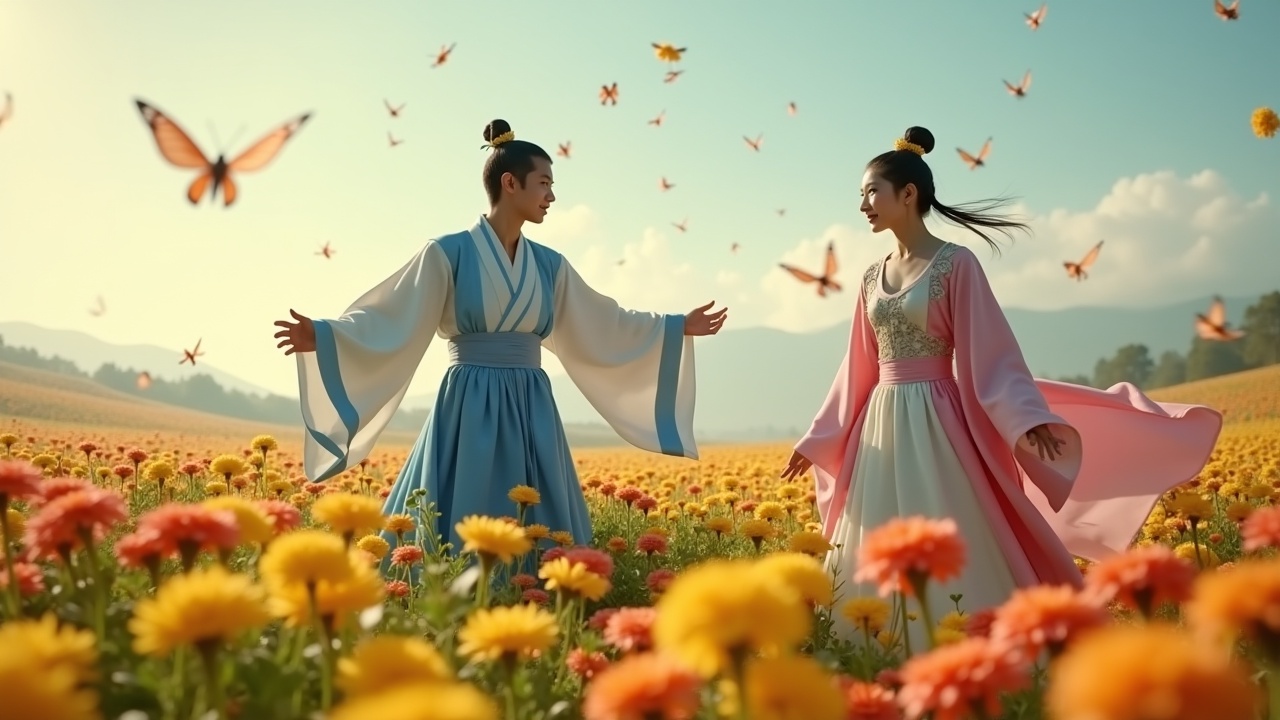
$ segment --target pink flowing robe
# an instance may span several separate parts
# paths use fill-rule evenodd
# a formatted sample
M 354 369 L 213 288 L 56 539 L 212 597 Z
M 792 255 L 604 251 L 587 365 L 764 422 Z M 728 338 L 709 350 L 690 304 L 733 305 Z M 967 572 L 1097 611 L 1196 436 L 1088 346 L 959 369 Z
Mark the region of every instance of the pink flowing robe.
M 887 333 L 915 332 L 901 316 L 875 327 L 867 308 L 893 298 L 882 291 L 881 260 L 866 271 L 854 311 L 847 353 L 816 419 L 794 449 L 813 463 L 818 508 L 828 540 L 848 498 L 862 444 L 868 398 L 881 380 L 882 368 L 897 376 L 928 366 L 945 368 L 954 352 L 954 380 L 959 392 L 959 413 L 940 413 L 945 433 L 965 469 L 966 478 L 938 478 L 939 482 L 969 482 L 1018 586 L 1065 583 L 1078 585 L 1082 579 L 1071 555 L 1096 560 L 1126 550 L 1161 495 L 1195 476 L 1208 460 L 1221 429 L 1222 415 L 1208 407 L 1154 402 L 1129 382 L 1104 390 L 1033 378 L 977 259 L 968 248 L 947 243 L 919 280 L 929 285 L 926 326 L 913 343 L 937 349 L 936 357 L 891 357 L 881 345 Z M 1028 431 L 1044 423 L 1064 444 L 1060 457 L 1046 462 L 1024 436 Z

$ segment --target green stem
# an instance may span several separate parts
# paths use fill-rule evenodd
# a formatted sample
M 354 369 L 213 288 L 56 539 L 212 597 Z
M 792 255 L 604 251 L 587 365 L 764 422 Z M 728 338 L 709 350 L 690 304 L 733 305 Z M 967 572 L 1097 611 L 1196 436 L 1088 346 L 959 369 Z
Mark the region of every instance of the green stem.
M 902 638 L 906 659 L 913 656 L 911 645 L 909 631 L 909 621 L 906 598 L 904 594 L 900 593 L 898 595 L 900 616 L 902 621 Z
M 930 649 L 937 648 L 934 625 L 926 594 L 928 581 L 928 574 L 913 572 L 909 576 L 909 581 L 912 586 L 913 592 L 920 607 L 922 620 L 925 626 Z
M 1192 540 L 1197 564 L 1200 570 L 1204 570 L 1205 566 L 1204 559 L 1201 553 L 1197 527 L 1198 523 L 1194 520 L 1190 522 Z
M 326 627 L 318 611 L 318 604 L 314 584 L 308 588 L 309 600 L 313 625 L 322 651 L 321 656 L 321 709 L 326 712 L 330 709 L 332 702 L 332 664 L 333 646 Z
M 95 545 L 93 541 L 92 530 L 81 526 L 78 530 L 85 549 L 85 555 L 90 575 L 93 619 L 93 626 L 100 643 L 105 636 L 105 623 L 106 605 L 105 584 L 102 578 Z
M 218 720 L 225 718 L 225 701 L 220 676 L 218 645 L 217 641 L 206 641 L 196 644 L 201 658 L 205 675 L 206 695 L 206 709 L 214 711 L 214 717 Z
M 518 720 L 517 712 L 516 689 L 516 682 L 517 662 L 514 656 L 508 654 L 503 657 L 501 661 L 506 678 L 504 692 L 506 708 L 506 716 L 507 720 Z
M 10 615 L 15 619 L 21 615 L 21 598 L 18 580 L 14 563 L 7 519 L 7 510 L 8 500 L 7 496 L 0 495 L 0 541 L 3 545 L 4 568 L 6 573 L 6 603 L 9 607 Z
M 490 582 L 491 564 L 491 560 L 484 554 L 479 554 L 481 572 L 478 580 L 476 596 L 476 608 L 488 608 L 488 594 Z

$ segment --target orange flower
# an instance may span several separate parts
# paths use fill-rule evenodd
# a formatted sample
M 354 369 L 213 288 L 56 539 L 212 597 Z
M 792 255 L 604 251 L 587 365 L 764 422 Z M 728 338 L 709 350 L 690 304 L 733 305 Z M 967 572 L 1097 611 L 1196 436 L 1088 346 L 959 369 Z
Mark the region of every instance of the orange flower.
M 959 575 L 965 560 L 965 548 L 954 521 L 950 519 L 931 519 L 919 516 L 896 518 L 875 529 L 864 538 L 858 553 L 858 568 L 854 581 L 872 581 L 878 584 L 880 595 L 885 596 L 897 591 L 914 596 L 913 583 L 922 580 L 946 581 Z
M 1166 545 L 1152 545 L 1130 550 L 1122 554 L 1110 557 L 1094 565 L 1085 577 L 1085 587 L 1100 596 L 1100 601 L 1107 602 L 1116 601 L 1149 617 L 1164 601 L 1179 603 L 1189 598 L 1197 570 L 1193 564 L 1179 557 Z
M 421 562 L 425 554 L 422 548 L 416 545 L 401 545 L 393 550 L 391 564 L 396 567 L 405 566 L 411 566 L 416 563 Z
M 3 513 L 11 501 L 37 497 L 41 494 L 41 483 L 43 475 L 40 469 L 28 462 L 19 460 L 5 460 L 0 462 L 0 513 Z
M 45 481 L 41 489 L 41 496 L 37 504 L 47 503 L 61 496 L 74 491 L 89 489 L 96 487 L 89 481 L 74 477 L 55 477 Z
M 1259 689 L 1240 666 L 1234 664 L 1226 653 L 1211 652 L 1186 634 L 1164 624 L 1116 625 L 1084 636 L 1056 661 L 1044 702 L 1050 718 L 1097 718 L 1101 720 L 1145 720 L 1152 717 L 1164 720 L 1253 720 L 1259 716 Z
M 259 500 L 257 504 L 273 525 L 274 531 L 278 535 L 300 527 L 302 523 L 302 516 L 298 508 L 289 503 L 278 500 Z
M 1184 607 L 1187 619 L 1192 626 L 1210 641 L 1232 643 L 1241 634 L 1255 643 L 1271 662 L 1280 664 L 1280 559 L 1242 561 L 1229 570 L 1202 574 L 1196 581 L 1193 597 Z
M 63 557 L 82 546 L 85 537 L 91 538 L 95 543 L 102 539 L 107 529 L 127 520 L 128 514 L 124 499 L 118 493 L 94 487 L 65 494 L 45 504 L 28 520 L 24 540 L 31 554 L 38 558 Z
M 1280 546 L 1280 506 L 1267 506 L 1256 510 L 1242 523 L 1241 528 L 1242 549 L 1247 552 L 1259 550 L 1263 548 Z
M 663 554 L 667 551 L 668 543 L 666 538 L 655 533 L 647 533 L 641 535 L 636 542 L 637 550 L 647 555 L 659 554 Z
M 137 529 L 138 533 L 155 532 L 166 546 L 166 557 L 177 555 L 181 557 L 184 568 L 190 568 L 200 551 L 220 552 L 233 550 L 239 544 L 240 532 L 234 514 L 229 510 L 217 510 L 200 505 L 172 502 L 160 506 L 139 517 Z
M 566 667 L 575 674 L 581 678 L 589 680 L 609 666 L 609 660 L 603 653 L 596 651 L 590 652 L 578 646 L 570 651 L 565 660 Z
M 1076 636 L 1106 624 L 1110 620 L 1105 604 L 1099 601 L 1096 595 L 1081 593 L 1069 585 L 1050 586 L 1040 585 L 1018 590 L 998 609 L 990 628 L 990 637 L 997 641 L 1007 641 L 1034 659 L 1046 648 L 1052 656 L 1057 656 Z
M 1001 717 L 999 694 L 1024 688 L 1029 678 L 1029 664 L 1024 656 L 1008 647 L 985 638 L 968 638 L 911 658 L 901 668 L 902 686 L 898 693 L 898 700 L 909 720 L 915 720 L 929 713 L 932 720 L 963 720 L 970 717 L 973 708 L 980 708 L 990 717 Z
M 0 567 L 0 590 L 8 589 L 10 572 L 16 577 L 20 595 L 26 597 L 38 594 L 45 590 L 44 578 L 40 567 L 34 564 L 19 561 L 13 564 L 12 569 Z
M 847 676 L 840 676 L 839 683 L 846 702 L 846 720 L 897 720 L 901 717 L 893 691 L 879 684 L 863 682 Z
M 652 627 L 657 615 L 656 609 L 652 607 L 628 607 L 620 609 L 609 617 L 604 628 L 604 640 L 622 652 L 642 651 L 652 648 Z
M 975 637 L 986 637 L 990 635 L 991 626 L 995 619 L 996 615 L 994 609 L 987 608 L 971 614 L 966 621 L 964 630 L 967 635 Z
M 693 718 L 698 709 L 701 680 L 697 675 L 666 655 L 646 653 L 626 656 L 596 676 L 586 687 L 582 710 L 586 720 L 686 720 Z

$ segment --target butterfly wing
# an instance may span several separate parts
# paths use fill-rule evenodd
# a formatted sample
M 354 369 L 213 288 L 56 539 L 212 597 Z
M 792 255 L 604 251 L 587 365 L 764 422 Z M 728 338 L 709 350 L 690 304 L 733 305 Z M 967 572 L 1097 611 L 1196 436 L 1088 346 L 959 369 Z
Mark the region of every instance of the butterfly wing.
M 984 162 L 989 153 L 991 146 L 992 138 L 989 137 L 985 142 L 978 154 L 977 159 Z
M 1104 241 L 1099 241 L 1083 258 L 1078 265 L 1080 269 L 1087 269 L 1095 262 L 1099 255 Z
M 1214 297 L 1213 301 L 1207 314 L 1207 320 L 1218 328 L 1224 327 L 1225 323 L 1225 308 L 1223 300 L 1219 297 Z
M 829 243 L 826 254 L 824 274 L 829 282 L 833 281 L 835 275 L 838 269 L 837 259 L 834 249 L 834 243 Z
M 1208 321 L 1203 315 L 1197 314 L 1195 320 L 1194 325 L 1198 338 L 1209 340 L 1214 340 L 1219 338 L 1219 333 L 1218 328 Z
M 819 283 L 819 278 L 807 272 L 795 267 L 783 263 L 779 263 L 779 266 L 801 281 Z
M 272 161 L 276 157 L 287 141 L 311 117 L 311 113 L 306 113 L 285 123 L 258 141 L 228 163 L 228 170 L 239 172 L 247 172 L 259 170 Z
M 977 167 L 978 161 L 976 158 L 963 149 L 957 148 L 957 152 L 964 162 L 971 168 Z
M 1025 74 L 1020 87 L 1023 92 L 1026 92 L 1030 88 L 1032 80 L 1032 75 L 1029 69 Z
M 164 159 L 177 167 L 210 170 L 211 164 L 203 152 L 183 129 L 158 109 L 142 100 L 134 100 L 144 120 L 148 125 L 159 150 Z

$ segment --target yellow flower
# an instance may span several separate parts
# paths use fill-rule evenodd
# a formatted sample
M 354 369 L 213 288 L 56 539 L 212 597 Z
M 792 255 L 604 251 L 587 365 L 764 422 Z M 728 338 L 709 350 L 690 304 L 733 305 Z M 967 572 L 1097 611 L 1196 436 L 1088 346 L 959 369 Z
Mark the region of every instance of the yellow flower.
M 99 702 L 96 693 L 84 687 L 75 669 L 69 666 L 43 667 L 28 660 L 22 651 L 12 651 L 12 646 L 5 645 L 5 652 L 0 653 L 0 717 L 17 719 L 62 720 L 102 720 L 103 716 L 98 709 Z
M 276 538 L 264 552 L 259 564 L 259 572 L 265 583 L 271 587 L 297 585 L 305 588 L 323 582 L 341 582 L 349 578 L 352 572 L 347 553 L 341 538 L 323 531 L 306 529 L 288 532 Z
M 258 435 L 251 441 L 250 446 L 256 451 L 263 454 L 277 449 L 278 444 L 275 438 L 270 435 Z
M 531 524 L 524 527 L 526 537 L 535 542 L 540 539 L 548 537 L 550 530 L 546 525 L 538 524 Z
M 97 638 L 91 631 L 77 629 L 72 626 L 59 626 L 59 619 L 50 612 L 37 619 L 12 620 L 0 625 L 0 648 L 38 670 L 53 670 L 59 668 L 69 668 L 78 682 L 87 682 L 96 678 L 98 665 Z M 0 707 L 6 696 L 0 692 Z
M 754 658 L 748 661 L 745 670 L 745 700 L 748 716 L 755 720 L 788 720 L 802 717 L 806 720 L 844 720 L 847 712 L 843 696 L 833 678 L 811 657 L 799 655 L 785 655 L 771 658 Z
M 1212 503 L 1196 492 L 1181 492 L 1167 502 L 1169 511 L 1196 524 L 1213 517 L 1214 509 Z
M 785 518 L 787 514 L 783 504 L 775 501 L 766 501 L 760 503 L 755 509 L 754 514 L 755 518 L 763 520 L 780 520 Z
M 463 552 L 474 552 L 490 563 L 496 560 L 506 563 L 517 557 L 526 554 L 532 547 L 532 542 L 527 536 L 522 528 L 499 519 L 485 516 L 472 515 L 465 518 L 454 526 L 459 536 L 464 542 Z
M 552 531 L 548 537 L 557 545 L 561 547 L 567 547 L 574 544 L 574 539 L 571 533 L 562 530 L 560 531 Z
M 1179 557 L 1194 563 L 1197 562 L 1197 553 L 1199 556 L 1199 562 L 1202 563 L 1204 568 L 1213 568 L 1218 566 L 1221 562 L 1218 555 L 1202 541 L 1199 546 L 1199 551 L 1197 552 L 1195 543 L 1190 541 L 1179 544 L 1175 549 L 1175 554 Z
M 561 557 L 543 564 L 539 570 L 538 576 L 546 581 L 545 585 L 548 590 L 556 590 L 572 597 L 581 597 L 594 601 L 603 597 L 611 588 L 610 580 L 592 572 L 583 563 L 571 563 L 568 558 Z
M 720 516 L 707 519 L 703 525 L 708 531 L 713 532 L 718 536 L 731 533 L 733 530 L 733 521 L 727 517 Z
M 244 471 L 245 464 L 241 458 L 235 455 L 224 454 L 218 456 L 210 463 L 209 468 L 211 472 L 223 476 L 223 479 L 229 481 L 232 476 L 237 475 Z
M 820 532 L 802 531 L 794 534 L 788 539 L 788 546 L 791 551 L 803 553 L 816 557 L 824 557 L 833 547 Z
M 10 507 L 6 509 L 5 516 L 0 519 L 4 526 L 9 538 L 21 538 L 25 530 L 26 524 L 26 520 L 22 513 L 15 508 Z
M 390 550 L 390 544 L 379 535 L 370 534 L 359 539 L 356 544 L 356 547 L 373 555 L 376 559 L 381 560 Z
M 469 683 L 458 683 L 405 686 L 350 699 L 339 704 L 327 715 L 329 720 L 498 720 L 500 713 L 495 702 Z
M 147 465 L 143 475 L 146 480 L 157 483 L 166 481 L 172 478 L 175 474 L 173 466 L 168 462 L 161 460 L 157 460 Z
M 754 650 L 784 650 L 793 648 L 810 633 L 812 615 L 792 588 L 769 578 L 745 560 L 715 559 L 689 568 L 675 578 L 659 600 L 653 635 L 657 649 L 671 652 L 704 677 L 711 677 L 729 667 L 731 655 Z
M 397 514 L 386 517 L 384 524 L 384 529 L 392 533 L 401 534 L 412 532 L 416 527 L 416 522 L 412 516 L 404 514 Z
M 382 513 L 382 503 L 378 500 L 368 496 L 343 493 L 331 493 L 318 498 L 312 506 L 312 517 L 328 526 L 336 533 L 349 540 L 356 535 L 378 530 L 384 525 L 385 520 Z
M 525 485 L 521 485 L 513 488 L 509 491 L 508 496 L 510 500 L 518 505 L 524 506 L 529 505 L 537 505 L 540 501 L 540 494 L 535 488 Z
M 786 584 L 796 591 L 803 600 L 825 608 L 833 602 L 833 585 L 832 578 L 817 559 L 810 555 L 794 552 L 778 552 L 764 556 L 755 565 L 754 571 Z
M 770 523 L 766 520 L 756 518 L 743 521 L 739 526 L 739 533 L 744 536 L 755 541 L 767 539 L 773 537 L 776 531 Z
M 203 487 L 207 495 L 216 496 L 222 495 L 228 492 L 228 485 L 222 481 L 210 481 Z
M 522 604 L 515 606 L 501 606 L 488 609 L 479 609 L 469 615 L 458 635 L 458 653 L 475 661 L 489 661 L 532 657 L 548 649 L 555 641 L 559 632 L 555 616 L 533 604 Z
M 1267 107 L 1260 107 L 1253 112 L 1251 119 L 1251 123 L 1253 131 L 1258 138 L 1271 138 L 1275 136 L 1280 127 L 1280 118 L 1275 111 Z
M 938 627 L 954 630 L 963 633 L 966 629 L 969 619 L 968 615 L 960 611 L 951 611 L 941 618 L 938 622 Z
M 968 637 L 967 633 L 953 628 L 940 625 L 934 632 L 934 640 L 939 645 L 945 645 L 955 643 L 967 639 Z
M 246 575 L 231 572 L 218 565 L 171 577 L 158 588 L 153 596 L 140 599 L 127 626 L 134 636 L 133 646 L 136 653 L 167 657 L 177 647 L 211 643 L 225 643 L 249 630 L 264 626 L 270 619 L 263 590 Z
M 336 684 L 348 698 L 379 693 L 400 686 L 455 681 L 453 672 L 444 658 L 434 646 L 417 637 L 383 635 L 366 640 L 357 645 L 350 656 L 340 659 L 337 668 Z
M 843 603 L 840 609 L 841 614 L 853 625 L 860 630 L 864 629 L 873 634 L 885 628 L 888 622 L 891 610 L 889 604 L 881 598 L 868 596 L 869 597 L 856 597 Z
M 222 496 L 205 499 L 200 504 L 213 509 L 232 511 L 240 531 L 240 539 L 242 543 L 257 543 L 263 546 L 270 541 L 274 535 L 274 525 L 263 510 L 256 503 L 239 496 Z
M 330 628 L 342 627 L 350 616 L 382 602 L 385 597 L 385 582 L 377 570 L 367 563 L 362 550 L 354 549 L 340 561 L 346 576 L 338 580 L 320 580 L 315 586 L 315 611 Z M 270 609 L 275 616 L 284 618 L 287 624 L 295 627 L 308 625 L 312 619 L 311 601 L 305 584 L 291 583 L 283 586 L 271 586 Z

